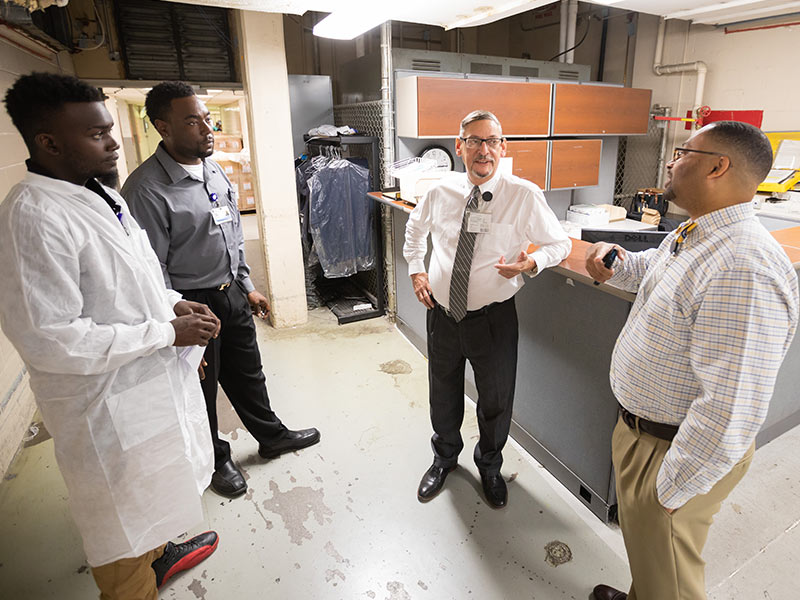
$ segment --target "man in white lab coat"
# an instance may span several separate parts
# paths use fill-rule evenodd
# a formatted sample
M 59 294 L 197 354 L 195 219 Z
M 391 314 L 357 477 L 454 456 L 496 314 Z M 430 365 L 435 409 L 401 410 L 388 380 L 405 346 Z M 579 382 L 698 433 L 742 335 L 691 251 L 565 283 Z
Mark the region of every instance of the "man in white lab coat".
M 190 347 L 205 346 L 218 331 L 219 321 L 205 306 L 181 300 L 180 295 L 165 288 L 157 259 L 144 232 L 131 217 L 123 198 L 94 179 L 115 175 L 118 145 L 109 134 L 114 123 L 103 103 L 102 92 L 73 77 L 36 73 L 18 78 L 5 97 L 6 108 L 29 148 L 28 175 L 8 193 L 0 209 L 0 325 L 25 362 L 36 401 L 54 442 L 56 458 L 68 489 L 71 509 L 103 600 L 151 600 L 157 598 L 157 588 L 173 575 L 200 562 L 215 550 L 218 540 L 215 532 L 207 532 L 179 545 L 167 541 L 201 523 L 203 516 L 200 497 L 211 478 L 213 454 L 203 397 L 196 373 L 199 354 Z

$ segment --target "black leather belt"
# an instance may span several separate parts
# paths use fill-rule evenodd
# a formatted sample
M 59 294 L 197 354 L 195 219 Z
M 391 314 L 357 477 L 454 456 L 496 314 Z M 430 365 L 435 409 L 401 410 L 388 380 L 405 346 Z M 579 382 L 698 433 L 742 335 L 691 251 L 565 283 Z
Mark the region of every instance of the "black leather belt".
M 492 309 L 497 306 L 504 304 L 508 302 L 513 301 L 513 296 L 505 301 L 495 302 L 491 303 L 480 308 L 472 311 L 467 311 L 465 315 L 465 319 L 477 316 L 486 314 Z M 448 317 L 452 318 L 451 311 L 440 304 L 436 304 Z
M 672 441 L 678 431 L 679 426 L 653 422 L 637 416 L 631 413 L 620 405 L 619 410 L 623 421 L 632 429 L 644 432 L 666 441 Z

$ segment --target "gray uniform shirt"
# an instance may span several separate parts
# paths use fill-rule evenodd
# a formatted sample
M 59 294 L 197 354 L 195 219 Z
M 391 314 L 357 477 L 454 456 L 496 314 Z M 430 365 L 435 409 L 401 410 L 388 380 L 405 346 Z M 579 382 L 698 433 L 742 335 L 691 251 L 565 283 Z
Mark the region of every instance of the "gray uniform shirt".
M 130 175 L 121 192 L 137 222 L 144 228 L 159 259 L 167 287 L 180 290 L 210 288 L 235 280 L 247 294 L 255 289 L 249 277 L 250 270 L 245 260 L 244 243 L 236 193 L 220 166 L 211 159 L 203 160 L 203 181 L 196 180 L 168 154 L 160 143 L 157 151 Z M 211 199 L 215 193 L 218 206 L 227 206 L 232 217 L 229 222 L 216 224 L 211 211 L 214 206 Z

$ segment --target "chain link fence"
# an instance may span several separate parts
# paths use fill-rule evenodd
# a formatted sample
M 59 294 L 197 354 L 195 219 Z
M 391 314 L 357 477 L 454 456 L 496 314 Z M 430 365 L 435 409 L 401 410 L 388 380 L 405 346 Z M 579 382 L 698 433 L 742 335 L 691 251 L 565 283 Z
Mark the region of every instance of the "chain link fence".
M 660 170 L 663 168 L 661 152 L 668 121 L 658 121 L 653 119 L 654 116 L 669 116 L 669 108 L 655 106 L 651 109 L 647 135 L 620 137 L 618 150 L 616 174 L 614 192 L 614 204 L 625 207 L 629 212 L 634 197 L 638 189 L 658 187 Z
M 334 106 L 334 125 L 339 126 L 348 125 L 362 135 L 375 136 L 379 138 L 378 146 L 379 150 L 383 148 L 383 136 L 382 123 L 381 100 Z M 373 188 L 378 189 L 382 181 L 385 181 L 383 160 L 380 159 L 380 180 L 373 183 Z
M 381 182 L 385 180 L 385 167 L 382 154 L 383 142 L 382 113 L 381 100 L 348 104 L 334 105 L 334 123 L 337 127 L 346 125 L 354 129 L 361 135 L 378 137 L 379 169 L 373 169 L 377 181 L 372 181 L 372 189 L 377 190 L 381 189 Z M 360 278 L 360 283 L 374 294 L 378 293 L 378 280 L 376 270 L 359 272 L 356 277 Z M 389 293 L 390 283 L 387 275 L 384 279 L 382 292 L 389 316 L 393 317 L 391 307 L 393 303 L 389 302 Z M 382 223 L 385 212 L 391 214 L 391 209 L 380 203 L 380 217 Z M 383 228 L 382 226 L 378 242 L 384 249 Z M 384 256 L 384 267 L 386 267 L 386 262 L 392 260 L 392 256 Z M 393 272 L 393 269 L 384 268 L 386 275 Z

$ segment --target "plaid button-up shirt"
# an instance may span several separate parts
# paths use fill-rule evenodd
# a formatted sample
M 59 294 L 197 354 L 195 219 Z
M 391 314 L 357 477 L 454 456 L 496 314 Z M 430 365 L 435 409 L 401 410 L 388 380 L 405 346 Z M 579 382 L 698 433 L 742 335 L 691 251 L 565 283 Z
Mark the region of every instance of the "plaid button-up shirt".
M 795 332 L 798 318 L 798 285 L 796 273 L 784 251 L 755 217 L 750 203 L 734 205 L 702 216 L 674 253 L 675 231 L 656 249 L 629 254 L 608 283 L 638 294 L 628 319 L 615 345 L 610 372 L 611 386 L 618 401 L 632 413 L 648 420 L 681 426 L 658 472 L 657 489 L 660 502 L 667 508 L 678 508 L 696 495 L 707 493 L 744 455 L 764 422 L 779 368 Z

